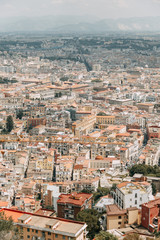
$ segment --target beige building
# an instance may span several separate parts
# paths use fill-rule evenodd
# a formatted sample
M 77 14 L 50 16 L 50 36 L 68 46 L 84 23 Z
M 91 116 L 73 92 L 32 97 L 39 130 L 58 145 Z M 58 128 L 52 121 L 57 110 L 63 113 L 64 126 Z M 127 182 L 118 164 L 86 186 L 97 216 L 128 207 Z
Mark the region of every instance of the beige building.
M 91 115 L 91 116 L 84 117 L 80 122 L 80 120 L 75 122 L 75 123 L 72 124 L 72 130 L 73 132 L 76 137 L 79 137 L 84 134 L 85 135 L 86 135 L 92 130 L 93 130 L 95 122 L 96 122 L 96 117 L 95 115 Z
M 99 124 L 114 124 L 115 120 L 115 116 L 96 116 L 96 123 Z
M 115 158 L 114 156 L 110 156 L 106 158 L 101 157 L 103 156 L 98 156 L 94 159 L 96 160 L 90 160 L 90 168 L 94 169 L 105 168 L 112 168 L 117 169 L 115 168 L 120 168 L 121 164 L 121 163 L 120 159 Z
M 137 104 L 137 106 L 139 110 L 144 110 L 149 113 L 152 113 L 154 108 L 154 104 L 150 103 L 141 103 Z
M 133 224 L 137 224 L 140 225 L 141 221 L 141 217 L 140 212 L 137 207 L 133 208 L 123 209 L 124 210 L 119 209 L 117 205 L 113 204 L 112 205 L 108 205 L 106 206 L 107 222 L 107 230 L 116 229 L 118 229 L 126 227 L 129 225 Z
M 30 239 L 35 240 L 39 240 L 37 239 L 44 240 L 42 239 L 49 240 L 85 240 L 86 238 L 86 229 L 87 225 L 85 223 L 73 221 L 70 221 L 52 217 L 44 216 L 17 211 L 9 209 L 4 209 L 0 211 L 0 212 L 6 216 L 7 218 L 12 217 L 14 223 L 18 226 L 20 235 L 21 235 L 21 239 L 26 240 Z

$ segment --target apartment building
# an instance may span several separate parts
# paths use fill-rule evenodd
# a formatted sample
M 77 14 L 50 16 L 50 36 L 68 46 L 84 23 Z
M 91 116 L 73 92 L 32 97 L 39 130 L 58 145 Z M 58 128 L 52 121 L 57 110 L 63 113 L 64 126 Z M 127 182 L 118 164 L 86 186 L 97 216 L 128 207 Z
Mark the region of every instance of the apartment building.
M 117 169 L 115 168 L 120 168 L 121 164 L 120 159 L 118 159 L 114 156 L 109 156 L 106 158 L 105 158 L 101 156 L 98 156 L 94 159 L 96 160 L 91 160 L 90 163 L 90 168 L 96 169 L 99 168 L 97 169 L 102 168 L 112 168 Z
M 148 229 L 148 230 L 152 232 L 156 231 L 160 231 L 160 198 L 153 200 L 149 202 L 142 204 L 142 226 Z
M 106 206 L 106 216 L 107 226 L 107 230 L 116 229 L 124 228 L 128 225 L 135 224 L 140 224 L 140 213 L 138 209 L 138 208 L 134 207 L 136 208 L 121 209 L 116 205 L 115 204 L 111 204 Z
M 75 136 L 78 137 L 79 137 L 84 134 L 88 134 L 91 130 L 93 130 L 95 122 L 96 122 L 96 116 L 94 115 L 89 115 L 91 116 L 84 117 L 81 121 L 79 120 L 73 123 L 72 126 L 72 130 Z
M 114 105 L 133 105 L 133 100 L 131 99 L 118 99 L 120 98 L 115 99 L 111 98 L 113 99 L 109 99 L 109 104 Z
M 150 139 L 147 143 L 147 144 L 143 150 L 142 149 L 142 153 L 139 157 L 139 163 L 143 163 L 147 165 L 152 165 L 150 166 L 159 165 L 160 163 L 160 139 L 154 138 L 155 139 Z
M 152 113 L 154 108 L 154 104 L 150 103 L 138 103 L 137 106 L 139 110 L 143 110 L 149 113 Z
M 22 239 L 25 240 L 57 240 L 85 240 L 86 238 L 86 229 L 87 225 L 84 223 L 73 221 L 60 219 L 52 217 L 39 215 L 26 212 L 19 211 L 8 209 L 1 209 L 0 213 L 5 215 L 8 219 L 10 216 L 13 220 L 13 221 L 18 228 Z
M 70 194 L 62 194 L 60 195 L 58 200 L 57 201 L 57 211 L 58 217 L 69 219 L 76 219 L 77 214 L 84 209 L 89 208 L 91 209 L 92 207 L 92 199 L 93 195 L 92 194 L 82 193 L 75 193 L 77 192 Z
M 115 116 L 96 116 L 96 124 L 102 125 L 103 123 L 103 125 L 110 124 L 114 124 L 115 122 Z
M 152 195 L 152 191 L 151 184 L 147 182 L 123 182 L 119 184 L 118 184 L 116 188 L 116 190 L 113 194 L 114 199 L 114 203 L 118 205 L 121 209 L 125 209 L 133 207 L 140 208 L 142 204 L 148 202 L 153 197 Z
M 31 127 L 30 126 L 34 127 L 40 125 L 45 125 L 46 123 L 46 119 L 44 118 L 30 118 L 28 119 L 27 120 L 27 128 Z
M 73 169 L 73 180 L 77 181 L 84 178 L 84 177 L 87 173 L 87 167 L 85 167 L 81 164 L 76 164 Z
M 61 193 L 60 192 L 60 187 L 58 186 L 46 184 L 44 184 L 43 187 L 43 206 L 45 207 L 49 207 L 47 206 L 53 207 L 53 208 L 57 213 L 57 201 Z
M 156 138 L 160 139 L 160 127 L 156 125 L 147 125 L 147 131 L 148 139 L 155 138 Z

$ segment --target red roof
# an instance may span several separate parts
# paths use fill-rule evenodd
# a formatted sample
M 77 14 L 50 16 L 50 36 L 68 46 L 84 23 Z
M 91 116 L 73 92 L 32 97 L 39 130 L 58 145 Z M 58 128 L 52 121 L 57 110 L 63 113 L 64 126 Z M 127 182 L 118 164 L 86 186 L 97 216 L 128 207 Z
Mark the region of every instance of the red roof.
M 75 170 L 79 169 L 83 169 L 83 165 L 79 165 L 81 164 L 77 165 L 79 164 L 75 165 L 74 168 Z
M 57 199 L 57 204 L 67 204 L 65 203 L 79 206 L 84 206 L 82 205 L 86 202 L 85 201 L 90 199 L 93 195 L 94 194 L 82 193 L 74 193 L 70 194 L 62 194 L 60 195 L 58 201 Z
M 150 201 L 150 202 L 142 204 L 142 206 L 145 206 L 149 208 L 152 208 L 160 204 L 160 198 L 158 198 L 158 199 Z

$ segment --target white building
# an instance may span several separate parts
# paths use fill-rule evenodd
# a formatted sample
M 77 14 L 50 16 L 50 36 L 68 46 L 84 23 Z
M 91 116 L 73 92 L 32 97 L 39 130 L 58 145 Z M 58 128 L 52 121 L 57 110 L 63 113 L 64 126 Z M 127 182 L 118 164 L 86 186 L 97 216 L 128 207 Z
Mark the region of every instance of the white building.
M 95 204 L 94 209 L 95 209 L 99 212 L 101 213 L 105 211 L 106 211 L 106 205 L 109 205 L 114 204 L 114 199 L 110 197 L 108 195 L 106 196 L 101 197 L 99 201 Z
M 123 182 L 118 185 L 117 184 L 116 190 L 113 194 L 114 199 L 114 203 L 118 205 L 121 209 L 125 209 L 133 207 L 141 208 L 141 204 L 145 203 L 153 199 L 152 192 L 152 188 L 150 183 L 146 182 Z

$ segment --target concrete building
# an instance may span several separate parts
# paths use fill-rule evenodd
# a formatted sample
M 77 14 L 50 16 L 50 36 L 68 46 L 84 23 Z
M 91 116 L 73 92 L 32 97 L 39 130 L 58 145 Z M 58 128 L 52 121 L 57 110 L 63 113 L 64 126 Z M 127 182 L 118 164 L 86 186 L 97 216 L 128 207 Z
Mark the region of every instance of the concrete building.
M 113 99 L 109 99 L 109 104 L 114 105 L 133 105 L 133 100 L 131 99 L 117 99 L 119 98 L 115 99 L 111 98 Z
M 91 115 L 91 116 L 84 117 L 80 122 L 80 120 L 75 122 L 75 123 L 72 124 L 72 130 L 75 136 L 75 137 L 79 137 L 84 134 L 88 134 L 91 130 L 93 130 L 95 122 L 96 122 L 96 117 L 95 115 Z
M 94 209 L 95 209 L 99 212 L 101 213 L 106 211 L 106 206 L 113 204 L 114 204 L 114 199 L 110 196 L 106 195 L 108 196 L 105 196 L 101 197 L 99 201 L 95 204 Z
M 18 228 L 22 239 L 25 240 L 31 239 L 34 240 L 45 240 L 43 239 L 51 240 L 55 239 L 60 240 L 70 239 L 77 240 L 85 240 L 86 238 L 86 229 L 87 225 L 84 223 L 73 221 L 65 220 L 47 216 L 44 216 L 36 214 L 32 214 L 27 212 L 17 211 L 9 209 L 1 209 L 0 213 L 5 215 L 8 219 L 10 217 L 12 218 L 14 223 Z
M 114 204 L 106 206 L 106 214 L 107 226 L 107 230 L 116 229 L 124 228 L 129 225 L 134 224 L 140 224 L 140 214 L 138 208 L 134 207 L 136 208 L 120 209 L 117 205 Z
M 137 106 L 139 110 L 143 110 L 149 113 L 152 113 L 154 108 L 154 104 L 150 103 L 141 103 L 137 104 Z
M 77 214 L 84 209 L 90 208 L 91 210 L 92 206 L 92 199 L 93 195 L 92 194 L 82 193 L 74 193 L 70 194 L 61 194 L 57 202 L 57 206 L 58 212 L 57 211 L 58 217 L 69 219 L 76 219 Z
M 152 232 L 157 231 L 157 232 L 160 231 L 160 198 L 159 198 L 152 201 L 142 204 L 142 226 L 148 229 L 148 230 Z
M 59 190 L 59 186 L 52 185 L 46 184 L 44 184 L 43 187 L 43 204 L 44 208 L 49 207 L 53 207 L 54 211 L 58 212 L 57 211 L 57 201 L 59 197 L 61 194 Z
M 118 184 L 116 188 L 116 190 L 113 194 L 115 204 L 117 204 L 121 209 L 125 209 L 133 207 L 140 208 L 143 203 L 147 202 L 151 199 L 153 199 L 152 196 L 152 191 L 151 184 L 147 182 L 123 182 L 119 184 Z
M 105 168 L 112 168 L 117 169 L 115 168 L 120 168 L 121 164 L 120 159 L 118 159 L 114 156 L 109 156 L 106 158 L 101 157 L 103 156 L 98 156 L 94 159 L 96 160 L 90 160 L 90 168 L 96 169 Z

